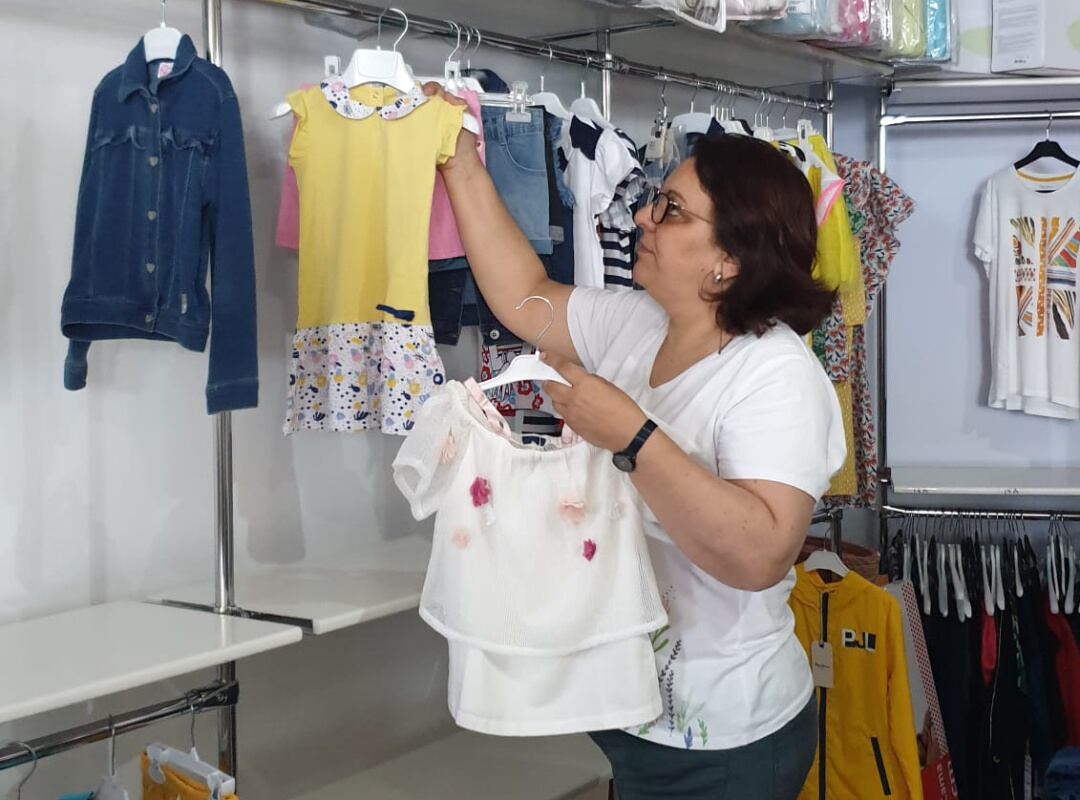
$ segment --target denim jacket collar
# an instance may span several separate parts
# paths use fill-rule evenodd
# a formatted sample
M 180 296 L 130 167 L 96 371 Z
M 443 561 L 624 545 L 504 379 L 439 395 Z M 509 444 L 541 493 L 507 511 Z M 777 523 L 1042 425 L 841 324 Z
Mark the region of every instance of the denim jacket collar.
M 118 92 L 118 99 L 122 102 L 132 94 L 140 90 L 149 92 L 147 67 L 143 37 L 139 41 L 129 54 L 122 68 L 122 76 Z M 162 80 L 170 80 L 179 77 L 190 67 L 197 54 L 190 36 L 184 34 L 179 41 L 172 72 Z

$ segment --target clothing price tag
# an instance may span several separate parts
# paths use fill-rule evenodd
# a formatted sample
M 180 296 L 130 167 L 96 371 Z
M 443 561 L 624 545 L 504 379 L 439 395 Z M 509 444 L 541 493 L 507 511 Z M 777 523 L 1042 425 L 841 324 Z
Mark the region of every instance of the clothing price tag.
M 834 688 L 833 650 L 829 642 L 813 642 L 811 646 L 811 663 L 814 683 L 816 687 L 827 688 Z
M 158 64 L 157 77 L 159 80 L 170 75 L 173 70 L 174 63 L 166 60 Z
M 646 161 L 653 161 L 661 159 L 665 154 L 665 143 L 667 131 L 666 127 L 654 127 L 646 145 L 645 154 Z

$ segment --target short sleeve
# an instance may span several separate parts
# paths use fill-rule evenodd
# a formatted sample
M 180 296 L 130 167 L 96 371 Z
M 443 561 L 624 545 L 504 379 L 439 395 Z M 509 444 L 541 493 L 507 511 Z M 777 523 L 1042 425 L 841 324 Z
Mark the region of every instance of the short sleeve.
M 636 314 L 642 303 L 647 302 L 648 296 L 643 292 L 616 291 L 599 288 L 579 286 L 572 289 L 567 306 L 567 323 L 574 349 L 583 367 L 590 372 L 595 372 L 601 360 L 623 328 L 625 321 Z
M 438 127 L 439 137 L 437 163 L 442 164 L 452 157 L 456 151 L 458 136 L 461 131 L 465 106 L 452 105 L 441 99 L 437 99 L 433 101 L 441 104 Z
M 292 92 L 287 95 L 286 100 L 295 115 L 295 126 L 289 149 L 288 160 L 289 165 L 295 167 L 297 160 L 302 158 L 307 138 L 306 122 L 308 117 L 308 110 L 305 90 L 301 89 Z
M 828 488 L 832 477 L 843 465 L 846 453 L 843 423 L 837 398 L 818 362 L 793 354 L 773 359 L 757 368 L 748 378 L 745 391 L 714 425 L 714 438 L 717 470 L 720 477 L 731 480 L 768 480 L 792 486 L 818 500 Z
M 618 186 L 633 170 L 634 162 L 627 147 L 614 132 L 605 130 L 600 137 L 596 155 L 596 166 L 590 199 L 590 210 L 594 217 L 605 212 L 612 201 Z
M 393 477 L 396 485 L 409 504 L 415 520 L 423 520 L 438 510 L 453 475 L 459 454 L 464 448 L 464 443 L 456 441 L 451 422 L 451 398 L 446 390 L 430 398 L 418 412 L 414 426 L 403 442 L 392 464 Z
M 974 253 L 983 264 L 988 273 L 996 251 L 996 247 L 993 180 L 990 180 L 985 186 L 980 200 L 973 239 Z
M 299 250 L 299 192 L 296 175 L 292 166 L 286 162 L 283 174 L 275 236 L 275 242 L 277 246 L 288 249 Z M 293 138 L 296 132 L 296 124 L 294 122 Z

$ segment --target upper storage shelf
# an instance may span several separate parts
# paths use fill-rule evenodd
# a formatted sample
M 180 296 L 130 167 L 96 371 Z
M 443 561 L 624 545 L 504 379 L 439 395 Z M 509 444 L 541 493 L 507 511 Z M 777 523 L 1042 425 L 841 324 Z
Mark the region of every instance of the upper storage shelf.
M 718 77 L 750 86 L 766 88 L 801 87 L 828 81 L 875 80 L 892 74 L 891 66 L 798 42 L 761 35 L 733 23 L 725 33 L 718 34 L 659 13 L 641 9 L 620 9 L 585 0 L 505 0 L 496 4 L 486 0 L 405 0 L 397 5 L 411 16 L 416 15 L 440 22 L 452 19 L 459 23 L 536 42 L 549 36 L 575 31 L 589 31 L 644 22 L 659 22 L 663 26 L 615 36 L 611 45 L 615 56 L 668 69 Z M 368 20 L 382 11 L 382 7 L 353 0 L 260 0 L 264 2 L 326 12 L 310 16 L 311 23 L 336 29 L 355 37 L 367 33 L 372 26 Z M 559 42 L 565 46 L 594 51 L 598 48 L 596 38 L 590 35 Z M 400 26 L 393 13 L 384 16 L 383 27 Z M 411 29 L 401 47 L 407 54 L 416 30 Z M 350 12 L 364 14 L 365 20 L 350 19 Z

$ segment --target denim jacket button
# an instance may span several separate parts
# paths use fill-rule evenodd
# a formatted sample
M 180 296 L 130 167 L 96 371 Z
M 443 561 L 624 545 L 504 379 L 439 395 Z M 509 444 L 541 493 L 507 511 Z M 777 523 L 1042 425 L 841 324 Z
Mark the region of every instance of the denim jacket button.
M 159 160 L 157 156 L 150 156 L 148 159 L 148 163 L 150 167 L 154 167 L 158 165 Z
M 152 274 L 156 268 L 156 264 L 152 262 L 148 262 L 145 267 L 147 272 Z
M 147 218 L 151 221 L 152 221 L 156 220 L 157 216 L 157 212 L 152 210 L 147 212 Z
M 154 320 L 154 315 L 150 314 L 146 314 L 144 318 L 146 324 L 151 324 Z
M 489 334 L 489 338 L 493 341 L 497 341 L 500 337 L 500 332 L 497 330 L 492 330 Z
M 159 106 L 155 103 L 151 103 L 149 107 L 150 114 L 151 113 L 157 113 L 158 107 Z

